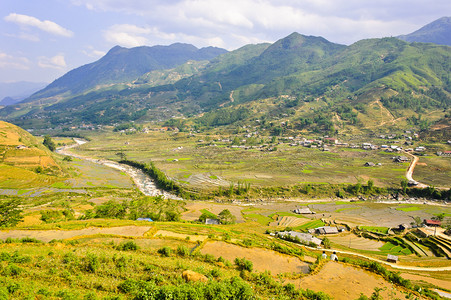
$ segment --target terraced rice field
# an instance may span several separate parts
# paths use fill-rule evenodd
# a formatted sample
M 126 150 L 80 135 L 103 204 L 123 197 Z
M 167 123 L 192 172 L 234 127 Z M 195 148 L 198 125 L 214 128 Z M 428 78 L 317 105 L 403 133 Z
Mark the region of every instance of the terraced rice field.
M 290 216 L 281 216 L 283 217 L 279 217 L 277 221 L 277 226 L 290 227 L 295 227 L 300 226 L 311 221 L 311 220 L 306 218 L 302 218 Z
M 343 246 L 361 250 L 375 251 L 379 251 L 379 248 L 383 247 L 385 243 L 383 242 L 378 241 L 364 238 L 363 237 L 359 237 L 351 233 L 349 233 L 345 235 L 333 236 L 328 237 L 331 242 L 342 245 Z

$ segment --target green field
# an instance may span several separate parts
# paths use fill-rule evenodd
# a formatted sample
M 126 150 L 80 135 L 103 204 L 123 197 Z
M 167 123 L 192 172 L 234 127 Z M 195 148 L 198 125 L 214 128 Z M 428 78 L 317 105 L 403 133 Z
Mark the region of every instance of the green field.
M 287 145 L 278 145 L 278 151 L 268 152 L 252 149 L 228 148 L 232 144 L 219 141 L 229 136 L 212 133 L 207 135 L 198 134 L 193 137 L 185 133 L 157 132 L 152 132 L 148 134 L 138 133 L 130 136 L 107 132 L 101 135 L 95 135 L 91 136 L 92 141 L 79 148 L 77 152 L 86 155 L 111 159 L 118 159 L 117 153 L 119 149 L 125 153 L 128 159 L 144 162 L 154 162 L 157 167 L 166 173 L 169 177 L 186 182 L 192 187 L 205 189 L 214 188 L 219 184 L 226 187 L 231 183 L 245 182 L 255 186 L 266 187 L 313 183 L 325 183 L 345 184 L 359 182 L 365 184 L 370 178 L 376 186 L 398 187 L 408 165 L 395 163 L 391 161 L 392 154 L 376 151 L 358 151 L 354 149 L 334 147 L 328 152 L 301 147 L 291 147 Z M 369 168 L 364 166 L 366 161 L 381 162 L 381 166 Z M 209 143 L 214 143 L 217 147 L 211 147 Z M 269 143 L 269 138 L 262 137 Z

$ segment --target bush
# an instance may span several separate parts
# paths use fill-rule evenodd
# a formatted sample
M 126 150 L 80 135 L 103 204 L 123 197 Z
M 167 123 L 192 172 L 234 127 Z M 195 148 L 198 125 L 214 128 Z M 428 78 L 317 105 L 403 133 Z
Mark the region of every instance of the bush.
M 184 257 L 189 256 L 189 250 L 186 246 L 180 245 L 177 247 L 176 254 L 179 256 Z
M 116 250 L 125 251 L 135 251 L 139 249 L 139 246 L 133 241 L 126 241 L 128 242 L 123 242 L 117 246 L 116 245 Z
M 161 248 L 157 250 L 157 252 L 162 255 L 166 257 L 169 257 L 171 254 L 172 253 L 172 249 L 170 247 L 166 246 Z
M 86 257 L 83 258 L 83 264 L 84 270 L 90 273 L 95 273 L 99 266 L 99 261 L 98 257 L 94 254 L 88 253 Z
M 221 273 L 219 269 L 213 269 L 210 271 L 210 275 L 215 278 L 217 278 L 221 276 Z
M 244 258 L 235 258 L 234 262 L 237 267 L 238 270 L 246 270 L 250 272 L 252 272 L 253 268 L 253 264 L 251 261 L 247 260 Z

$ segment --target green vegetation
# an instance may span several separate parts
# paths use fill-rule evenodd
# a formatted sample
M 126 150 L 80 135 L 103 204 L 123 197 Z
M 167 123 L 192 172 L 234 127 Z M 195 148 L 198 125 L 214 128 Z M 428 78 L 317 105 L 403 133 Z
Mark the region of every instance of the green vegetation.
M 54 142 L 49 135 L 44 136 L 43 145 L 47 147 L 51 152 L 55 151 L 56 147 L 55 143 Z
M 6 199 L 2 199 L 4 200 L 0 200 L 0 228 L 3 227 L 13 227 L 19 223 L 22 219 L 23 218 L 21 214 L 22 210 L 22 209 L 19 208 L 20 202 L 18 199 L 12 199 L 10 200 Z
M 359 228 L 363 230 L 374 232 L 385 234 L 389 234 L 388 233 L 389 228 L 387 227 L 368 226 L 360 226 Z

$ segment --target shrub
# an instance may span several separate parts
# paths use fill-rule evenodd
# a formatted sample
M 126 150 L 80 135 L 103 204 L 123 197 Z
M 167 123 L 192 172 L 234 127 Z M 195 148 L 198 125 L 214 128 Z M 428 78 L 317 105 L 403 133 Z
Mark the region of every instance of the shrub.
M 253 268 L 253 264 L 251 261 L 247 260 L 244 258 L 235 258 L 234 262 L 237 267 L 238 270 L 246 270 L 250 272 L 252 272 Z
M 4 275 L 9 276 L 16 276 L 20 275 L 23 271 L 23 269 L 19 267 L 14 264 L 9 264 L 4 270 Z
M 98 257 L 95 254 L 89 253 L 83 259 L 83 264 L 84 270 L 90 273 L 95 273 L 99 266 L 99 261 Z
M 179 245 L 177 248 L 176 252 L 178 256 L 184 257 L 189 255 L 189 250 L 186 246 L 182 245 Z
M 221 274 L 220 270 L 215 268 L 216 269 L 212 269 L 210 272 L 210 275 L 215 278 L 217 278 L 221 276 Z
M 117 246 L 116 247 L 117 250 L 124 251 L 135 251 L 139 249 L 139 246 L 133 241 L 125 241 L 127 242 L 123 242 Z
M 42 241 L 36 239 L 36 238 L 29 237 L 25 237 L 19 240 L 21 241 L 19 242 L 24 243 L 42 243 Z
M 170 247 L 166 246 L 161 248 L 157 250 L 157 252 L 162 255 L 166 257 L 169 257 L 171 254 L 172 253 L 172 249 Z

